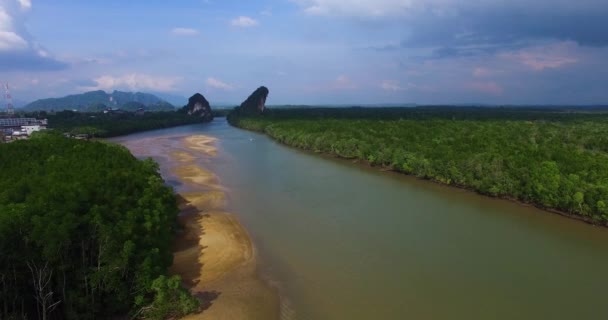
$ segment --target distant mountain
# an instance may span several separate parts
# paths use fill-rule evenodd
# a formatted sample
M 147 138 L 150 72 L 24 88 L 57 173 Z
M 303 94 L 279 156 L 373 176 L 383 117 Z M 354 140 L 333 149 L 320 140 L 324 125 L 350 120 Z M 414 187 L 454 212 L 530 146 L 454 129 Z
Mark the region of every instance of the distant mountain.
M 185 96 L 170 94 L 158 92 L 152 92 L 150 93 L 168 102 L 174 106 L 179 107 L 183 106 L 187 104 L 188 100 Z
M 175 110 L 174 106 L 166 101 L 151 94 L 138 92 L 127 92 L 115 91 L 111 93 L 107 93 L 103 90 L 87 92 L 82 94 L 70 95 L 60 98 L 53 98 L 37 100 L 23 107 L 23 110 L 30 111 L 48 111 L 75 110 L 85 112 L 98 112 L 108 108 L 117 108 L 132 111 L 136 111 L 130 109 L 143 106 L 149 111 L 171 111 Z
M 30 102 L 22 100 L 16 99 L 13 100 L 13 105 L 15 109 L 17 109 L 21 108 L 29 103 Z

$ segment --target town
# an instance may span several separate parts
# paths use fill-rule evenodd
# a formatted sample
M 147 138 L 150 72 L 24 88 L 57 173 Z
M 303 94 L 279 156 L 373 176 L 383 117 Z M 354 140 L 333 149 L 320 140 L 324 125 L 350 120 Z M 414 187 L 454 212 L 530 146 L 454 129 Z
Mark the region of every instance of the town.
M 0 118 L 0 142 L 9 142 L 23 139 L 27 139 L 35 132 L 47 129 L 48 122 L 47 119 L 25 118 Z

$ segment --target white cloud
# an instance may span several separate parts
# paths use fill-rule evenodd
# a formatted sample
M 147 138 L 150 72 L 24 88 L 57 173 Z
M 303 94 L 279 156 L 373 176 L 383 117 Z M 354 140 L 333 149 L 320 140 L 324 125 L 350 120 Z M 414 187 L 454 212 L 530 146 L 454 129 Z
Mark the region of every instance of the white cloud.
M 419 84 L 410 82 L 403 84 L 398 81 L 394 80 L 384 80 L 380 82 L 379 87 L 384 90 L 390 92 L 424 92 L 428 93 L 437 91 L 435 87 L 429 85 L 423 84 Z
M 305 13 L 313 15 L 336 15 L 366 18 L 397 17 L 415 13 L 425 12 L 437 17 L 444 17 L 457 15 L 461 13 L 461 8 L 468 7 L 482 9 L 511 7 L 516 8 L 525 8 L 531 10 L 547 10 L 548 8 L 564 10 L 585 10 L 602 6 L 605 0 L 587 0 L 583 1 L 561 0 L 534 1 L 524 0 L 511 0 L 507 1 L 489 0 L 289 0 L 299 5 Z
M 487 77 L 491 75 L 493 73 L 490 70 L 482 67 L 477 67 L 473 69 L 472 74 L 474 77 L 479 78 Z
M 32 8 L 31 0 L 17 0 L 22 10 L 28 10 Z
M 231 90 L 234 88 L 233 86 L 222 81 L 213 77 L 209 77 L 206 81 L 206 85 L 210 87 L 211 88 L 223 90 Z
M 486 94 L 495 95 L 499 95 L 503 93 L 504 91 L 503 87 L 496 83 L 491 81 L 487 81 L 489 82 L 472 82 L 465 84 L 465 87 L 470 90 Z
M 94 90 L 104 90 L 108 91 L 122 89 L 127 89 L 132 91 L 139 90 L 150 90 L 164 92 L 175 91 L 175 86 L 181 79 L 177 77 L 171 77 L 155 76 L 144 74 L 133 73 L 115 77 L 113 76 L 106 75 L 93 79 L 96 84 L 97 85 L 91 86 L 80 87 L 81 90 L 89 91 Z
M 557 69 L 568 65 L 577 63 L 579 59 L 575 54 L 576 44 L 569 42 L 560 43 L 543 46 L 539 46 L 522 49 L 518 51 L 509 53 L 505 53 L 499 56 L 507 59 L 516 61 L 526 66 L 535 71 L 542 71 L 546 69 Z
M 0 72 L 11 70 L 42 70 L 61 69 L 67 66 L 62 62 L 55 60 L 50 53 L 45 50 L 42 46 L 34 41 L 27 31 L 26 20 L 28 12 L 32 5 L 31 0 L 0 0 Z
M 199 31 L 195 29 L 191 28 L 187 28 L 178 27 L 171 29 L 171 33 L 174 35 L 183 36 L 194 36 L 199 34 Z
M 5 51 L 20 50 L 28 48 L 28 43 L 22 38 L 14 32 L 6 31 L 0 31 L 0 51 Z
M 270 9 L 264 9 L 266 10 L 262 10 L 260 13 L 260 15 L 265 16 L 272 16 L 272 10 Z
M 292 0 L 302 6 L 305 13 L 313 15 L 344 15 L 349 16 L 372 17 L 395 16 L 401 15 L 420 1 L 412 0 L 353 0 L 349 1 L 341 0 Z
M 249 17 L 243 16 L 239 16 L 239 17 L 232 20 L 231 23 L 232 26 L 240 27 L 244 27 L 244 28 L 257 26 L 259 24 L 256 20 Z
M 0 5 L 0 51 L 21 50 L 28 48 L 28 42 L 22 37 L 15 32 L 15 29 L 13 17 Z
M 5 31 L 9 29 L 12 29 L 12 18 L 2 6 L 0 6 L 0 30 Z
M 383 80 L 380 85 L 380 86 L 383 90 L 396 92 L 399 91 L 404 91 L 407 89 L 403 87 L 397 81 L 393 80 Z
M 331 87 L 334 89 L 344 90 L 351 89 L 356 89 L 358 86 L 348 77 L 344 75 L 340 75 L 331 83 Z

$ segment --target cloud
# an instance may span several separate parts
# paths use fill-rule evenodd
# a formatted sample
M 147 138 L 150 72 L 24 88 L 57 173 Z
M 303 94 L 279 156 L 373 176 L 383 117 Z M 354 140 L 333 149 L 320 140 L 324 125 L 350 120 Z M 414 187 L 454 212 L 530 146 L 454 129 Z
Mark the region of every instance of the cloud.
M 385 30 L 384 34 L 402 34 L 400 39 L 385 39 L 386 43 L 369 47 L 380 52 L 400 51 L 405 54 L 411 53 L 413 49 L 426 49 L 425 58 L 446 59 L 452 58 L 490 55 L 524 48 L 543 42 L 553 42 L 572 41 L 582 46 L 597 47 L 608 46 L 608 10 L 605 0 L 582 0 L 577 2 L 569 0 L 513 0 L 507 1 L 489 0 L 299 0 L 290 0 L 298 5 L 305 14 L 334 18 L 355 20 L 358 24 L 362 37 L 373 38 L 374 30 Z
M 41 45 L 34 41 L 27 31 L 25 23 L 27 12 L 31 9 L 32 5 L 30 0 L 0 0 L 0 72 L 34 70 L 54 70 L 67 68 L 67 64 L 57 60 L 46 50 Z
M 411 92 L 433 92 L 438 91 L 434 87 L 426 84 L 421 84 L 413 83 L 409 82 L 404 85 L 402 85 L 399 81 L 395 80 L 382 80 L 379 86 L 382 90 L 389 92 L 402 92 L 406 91 Z
M 23 15 L 13 6 L 7 6 L 8 3 L 0 2 L 0 52 L 23 50 L 27 49 L 29 47 L 29 43 L 22 36 L 17 33 L 20 26 L 19 16 Z
M 18 0 L 18 2 L 20 5 L 22 10 L 28 10 L 32 8 L 31 0 Z
M 147 74 L 132 73 L 119 76 L 115 76 L 105 75 L 92 79 L 94 85 L 82 86 L 79 89 L 87 91 L 98 90 L 113 91 L 111 90 L 126 89 L 131 91 L 150 90 L 162 92 L 176 91 L 175 85 L 182 79 L 178 77 L 168 77 L 147 75 Z
M 408 0 L 359 0 L 355 1 L 333 0 L 293 0 L 302 7 L 305 13 L 312 15 L 341 15 L 357 17 L 372 17 L 399 16 L 405 13 L 407 9 L 412 7 L 414 1 Z
M 394 91 L 392 92 L 404 91 L 407 89 L 403 87 L 397 81 L 393 80 L 383 80 L 380 85 L 381 88 L 386 91 Z
M 225 90 L 229 91 L 235 88 L 231 85 L 226 83 L 213 77 L 208 77 L 205 83 L 209 87 L 215 89 Z
M 358 86 L 348 77 L 344 75 L 340 75 L 330 84 L 331 88 L 341 90 L 345 90 L 356 89 Z
M 477 78 L 481 78 L 490 76 L 493 72 L 491 70 L 481 67 L 477 67 L 473 69 L 472 74 L 473 76 Z
M 466 88 L 473 91 L 480 92 L 486 94 L 494 95 L 498 95 L 503 94 L 504 90 L 501 86 L 494 82 L 490 81 L 486 82 L 471 82 L 465 85 Z
M 0 51 L 4 51 L 21 50 L 28 48 L 28 43 L 22 38 L 14 32 L 4 31 L 0 31 Z
M 44 57 L 38 52 L 28 50 L 24 50 L 20 52 L 0 52 L 0 72 L 25 71 L 38 71 L 61 70 L 65 69 L 69 66 L 65 63 L 51 58 Z
M 242 28 L 254 27 L 258 25 L 259 24 L 256 20 L 246 16 L 239 16 L 231 21 L 231 25 L 237 27 L 244 27 Z
M 575 64 L 580 60 L 571 53 L 575 45 L 567 43 L 561 43 L 545 46 L 539 46 L 523 49 L 515 52 L 505 53 L 500 56 L 504 58 L 516 61 L 536 71 L 542 71 L 546 69 L 557 69 L 568 65 Z
M 187 28 L 178 27 L 171 29 L 171 33 L 174 35 L 181 36 L 194 36 L 199 34 L 199 31 L 195 29 L 191 28 Z

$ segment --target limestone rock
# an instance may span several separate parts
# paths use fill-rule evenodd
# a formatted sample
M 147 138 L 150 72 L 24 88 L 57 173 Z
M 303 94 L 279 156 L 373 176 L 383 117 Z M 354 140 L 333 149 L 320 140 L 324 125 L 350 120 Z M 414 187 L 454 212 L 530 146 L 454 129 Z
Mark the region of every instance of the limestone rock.
M 266 101 L 269 91 L 266 87 L 262 86 L 257 89 L 242 103 L 240 107 L 242 111 L 248 112 L 263 113 L 265 109 L 265 105 Z
M 188 104 L 181 109 L 189 115 L 192 115 L 200 117 L 205 121 L 212 121 L 213 117 L 212 111 L 209 103 L 201 93 L 197 93 L 188 99 Z

